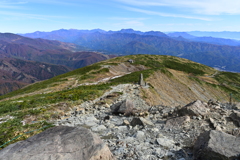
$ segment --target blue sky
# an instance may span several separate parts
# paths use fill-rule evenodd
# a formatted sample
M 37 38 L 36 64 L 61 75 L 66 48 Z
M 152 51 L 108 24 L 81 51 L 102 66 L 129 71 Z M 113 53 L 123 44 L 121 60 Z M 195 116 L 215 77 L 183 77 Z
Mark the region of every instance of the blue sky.
M 61 29 L 94 29 L 98 28 L 106 30 L 117 30 L 129 28 L 142 31 L 151 31 L 151 30 L 167 32 L 168 31 L 193 31 L 197 30 L 202 31 L 240 31 L 240 0 L 0 0 L 0 17 L 1 21 L 0 28 L 0 32 L 27 33 L 37 31 L 49 31 Z

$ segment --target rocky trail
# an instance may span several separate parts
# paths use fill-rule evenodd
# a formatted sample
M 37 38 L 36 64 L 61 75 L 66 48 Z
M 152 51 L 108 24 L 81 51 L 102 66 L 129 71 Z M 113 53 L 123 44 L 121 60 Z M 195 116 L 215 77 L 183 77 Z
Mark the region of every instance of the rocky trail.
M 223 153 L 217 153 L 220 158 L 224 157 L 231 158 L 240 155 L 240 150 L 228 142 L 224 142 L 225 136 L 239 140 L 240 113 L 237 108 L 227 104 L 222 104 L 218 102 L 210 101 L 207 103 L 197 100 L 184 107 L 148 106 L 144 100 L 140 98 L 139 93 L 142 86 L 129 84 L 123 84 L 116 86 L 102 96 L 92 101 L 86 102 L 74 108 L 71 112 L 67 114 L 55 123 L 58 126 L 81 126 L 89 129 L 93 132 L 98 134 L 107 145 L 116 159 L 124 159 L 153 160 L 157 159 L 186 160 L 191 160 L 205 157 L 197 149 L 199 136 L 204 133 L 214 134 L 224 136 L 213 145 L 213 149 L 205 148 L 208 153 L 214 152 L 215 147 L 220 147 L 220 149 L 215 149 Z M 221 143 L 229 143 L 227 148 L 221 150 Z M 228 150 L 227 154 L 224 150 Z
M 144 81 L 142 73 L 138 84 L 120 84 L 112 87 L 101 96 L 93 100 L 85 101 L 82 104 L 82 99 L 77 99 L 76 103 L 69 105 L 63 101 L 56 102 L 52 105 L 54 109 L 61 108 L 61 113 L 54 110 L 55 115 L 51 122 L 56 126 L 50 128 L 23 141 L 19 141 L 8 146 L 0 151 L 0 160 L 33 160 L 38 159 L 45 160 L 49 159 L 68 160 L 76 159 L 85 160 L 112 160 L 114 159 L 131 160 L 240 160 L 240 104 L 231 104 L 227 103 L 229 95 L 221 90 L 218 86 L 218 81 L 211 77 L 222 74 L 218 71 L 210 71 L 202 76 L 196 77 L 181 71 L 172 69 L 168 69 L 166 73 L 159 70 L 155 72 L 149 77 L 145 79 L 148 83 Z M 78 76 L 74 76 L 68 77 L 66 82 L 60 84 L 56 87 L 47 88 L 24 94 L 26 95 L 48 93 L 75 88 L 79 86 L 95 85 L 106 83 L 111 80 L 135 72 L 150 69 L 142 65 L 131 65 L 132 62 L 125 62 L 119 63 L 110 63 L 100 66 L 103 68 L 88 73 L 89 75 L 97 73 L 97 76 L 81 81 Z M 31 122 L 31 119 L 26 119 L 21 122 L 25 125 Z M 5 119 L 10 119 L 15 117 L 2 117 Z M 70 93 L 72 94 L 76 90 L 72 89 Z M 100 71 L 109 71 L 104 74 Z M 216 101 L 216 99 L 222 100 L 222 102 Z M 85 88 L 80 86 L 78 89 Z
M 115 86 L 100 97 L 92 101 L 87 101 L 75 107 L 58 120 L 54 122 L 56 126 L 30 138 L 25 141 L 21 141 L 13 144 L 0 151 L 4 158 L 11 160 L 15 158 L 23 160 L 36 159 L 73 159 L 110 160 L 114 159 L 131 160 L 211 160 L 220 160 L 225 159 L 236 160 L 240 158 L 240 152 L 239 148 L 240 144 L 240 107 L 236 105 L 223 104 L 217 101 L 210 100 L 206 103 L 199 100 L 192 102 L 185 106 L 149 106 L 140 96 L 140 90 L 148 87 L 142 81 L 142 85 L 134 84 L 122 84 Z
M 219 72 L 217 69 L 216 72 L 209 76 L 207 76 L 205 77 L 210 77 L 211 78 L 216 76 Z
M 121 84 L 116 86 L 112 86 L 112 89 L 106 92 L 100 97 L 94 100 L 85 102 L 75 107 L 54 123 L 57 127 L 51 128 L 39 134 L 32 137 L 25 141 L 21 141 L 7 147 L 0 152 L 1 155 L 10 160 L 17 157 L 22 160 L 29 159 L 66 159 L 77 159 L 106 160 L 118 159 L 127 160 L 211 160 L 220 160 L 225 159 L 236 160 L 240 158 L 240 106 L 236 105 L 224 104 L 210 99 L 207 103 L 199 100 L 194 101 L 185 106 L 165 106 L 161 105 L 151 106 L 140 97 L 141 90 L 147 89 L 149 87 L 143 80 L 138 84 Z
M 112 159 L 133 160 L 224 160 L 223 159 L 236 160 L 240 158 L 240 106 L 221 103 L 217 101 L 211 100 L 205 102 L 198 100 L 192 102 L 184 106 L 170 106 L 158 105 L 152 106 L 142 99 L 140 95 L 141 91 L 149 88 L 142 76 L 138 84 L 122 84 L 115 86 L 101 96 L 91 101 L 87 101 L 75 107 L 58 120 L 53 122 L 57 126 L 49 129 L 24 141 L 16 143 L 7 147 L 0 152 L 6 158 L 10 160 L 10 157 L 21 158 L 21 160 L 34 159 L 71 159 L 112 160 Z M 108 79 L 101 79 L 96 84 L 110 80 Z M 33 149 L 37 145 L 38 150 Z M 14 155 L 11 153 L 15 150 Z

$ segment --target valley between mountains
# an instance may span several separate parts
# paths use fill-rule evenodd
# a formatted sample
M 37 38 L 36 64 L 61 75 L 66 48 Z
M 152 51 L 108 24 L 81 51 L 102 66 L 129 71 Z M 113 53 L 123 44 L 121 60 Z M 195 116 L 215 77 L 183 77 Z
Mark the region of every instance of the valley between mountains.
M 168 55 L 175 56 L 188 59 L 199 63 L 207 65 L 211 67 L 216 67 L 222 70 L 232 71 L 239 72 L 240 68 L 239 64 L 240 52 L 239 41 L 235 40 L 221 38 L 209 37 L 196 37 L 187 33 L 180 33 L 166 34 L 162 32 L 158 31 L 152 31 L 144 32 L 138 31 L 131 29 L 124 29 L 117 31 L 105 31 L 100 29 L 90 30 L 80 30 L 72 29 L 68 30 L 64 29 L 47 32 L 37 32 L 25 34 L 21 35 L 32 38 L 42 38 L 50 40 L 58 40 L 64 42 L 73 43 L 73 44 L 82 46 L 90 50 L 102 52 L 106 54 L 124 55 L 145 54 L 164 55 Z M 240 33 L 231 33 L 236 36 Z
M 207 66 L 185 59 L 171 56 L 151 55 L 128 55 L 130 56 L 117 57 L 89 65 L 60 75 L 44 81 L 35 83 L 16 91 L 0 96 L 0 113 L 1 119 L 0 143 L 4 144 L 18 135 L 23 135 L 9 143 L 25 139 L 32 136 L 29 140 L 11 145 L 0 151 L 1 154 L 10 159 L 11 155 L 11 149 L 17 151 L 17 147 L 30 142 L 34 145 L 34 140 L 41 131 L 36 129 L 48 126 L 42 130 L 53 127 L 46 131 L 50 134 L 58 129 L 67 134 L 71 127 L 81 127 L 89 129 L 98 135 L 110 149 L 106 149 L 103 145 L 95 151 L 105 151 L 91 154 L 107 159 L 176 159 L 180 160 L 207 159 L 225 159 L 235 159 L 240 153 L 233 147 L 238 146 L 239 138 L 239 124 L 240 108 L 238 103 L 240 87 L 240 74 L 236 73 L 219 71 Z M 56 142 L 60 145 L 57 150 L 53 149 L 51 154 L 53 158 L 64 157 L 76 158 L 75 151 L 71 151 L 66 148 L 61 148 L 65 141 L 58 138 L 49 140 L 49 145 Z M 41 155 L 30 147 L 26 150 L 13 156 L 23 159 L 26 153 L 25 159 L 32 157 L 26 152 L 33 152 L 36 158 L 44 158 L 50 155 L 42 153 Z M 224 146 L 227 153 L 221 150 L 221 138 L 230 140 Z M 208 139 L 214 146 L 208 150 L 209 146 L 201 149 L 205 152 L 200 152 L 201 147 L 208 143 Z M 23 133 L 33 130 L 37 130 L 28 134 Z M 44 147 L 39 146 L 39 151 L 43 151 Z M 220 140 L 211 140 L 217 136 Z M 201 138 L 206 143 L 201 145 Z M 61 126 L 57 129 L 51 125 Z M 230 145 L 235 140 L 236 145 Z M 206 151 L 211 154 L 205 155 Z M 43 131 L 39 136 L 43 135 Z
M 167 34 L 157 31 L 142 32 L 131 29 L 123 29 L 119 31 L 89 30 L 65 30 L 63 29 L 50 32 L 40 32 L 18 35 L 10 33 L 0 33 L 0 48 L 1 72 L 5 74 L 6 70 L 9 71 L 8 75 L 0 77 L 1 89 L 0 94 L 2 95 L 21 88 L 33 82 L 44 80 L 32 74 L 36 68 L 41 76 L 47 79 L 60 74 L 101 61 L 118 56 L 143 54 L 164 55 L 170 55 L 188 59 L 203 64 L 223 70 L 230 71 L 239 72 L 239 56 L 240 50 L 238 41 L 220 38 L 206 37 L 198 37 L 190 35 L 187 33 L 178 33 Z M 41 67 L 30 67 L 34 62 L 43 63 L 41 66 L 49 64 L 54 64 L 55 66 L 50 71 L 48 70 L 39 72 Z M 7 62 L 9 58 L 13 59 L 9 62 L 19 62 L 24 63 L 25 69 Z M 19 67 L 17 73 L 15 67 Z M 56 69 L 58 65 L 60 69 Z
M 86 51 L 85 47 L 78 46 L 70 43 L 66 43 L 58 41 L 54 41 L 42 39 L 33 39 L 20 36 L 15 34 L 7 33 L 0 33 L 0 96 L 10 92 L 21 88 L 27 85 L 38 81 L 45 80 L 64 73 L 71 71 L 71 70 L 86 66 L 94 63 L 114 57 L 110 55 L 105 55 L 98 52 L 92 52 Z

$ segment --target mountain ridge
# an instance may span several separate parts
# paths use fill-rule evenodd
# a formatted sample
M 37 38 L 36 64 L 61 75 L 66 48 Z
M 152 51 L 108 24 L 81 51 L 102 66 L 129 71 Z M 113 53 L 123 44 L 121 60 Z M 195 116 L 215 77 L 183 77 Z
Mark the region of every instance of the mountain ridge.
M 181 72 L 188 75 L 187 77 L 192 80 L 196 79 L 198 83 L 199 79 L 200 80 L 205 82 L 210 85 L 209 87 L 213 85 L 219 85 L 220 88 L 222 88 L 220 79 L 215 78 L 219 76 L 221 77 L 219 73 L 226 73 L 224 72 L 218 71 L 214 69 L 204 65 L 184 59 L 170 56 L 148 55 L 134 55 L 128 56 L 119 57 L 96 63 L 92 65 L 75 70 L 59 76 L 52 78 L 56 80 L 52 81 L 50 78 L 49 82 L 54 83 L 63 78 L 66 81 L 66 76 L 70 76 L 72 78 L 68 79 L 68 84 L 76 84 L 73 86 L 79 86 L 75 83 L 83 83 L 88 82 L 88 83 L 96 81 L 103 82 L 100 80 L 105 78 L 110 79 L 109 76 L 117 77 L 121 75 L 122 76 L 129 75 L 126 73 L 133 73 L 142 71 L 148 75 L 158 70 L 165 74 L 171 78 L 176 74 L 176 75 Z M 76 79 L 71 76 L 72 75 L 78 74 L 82 72 L 81 76 L 84 77 Z M 128 59 L 132 59 L 135 61 L 134 64 L 129 64 Z M 231 75 L 240 75 L 237 73 L 231 73 L 225 72 Z M 235 84 L 237 82 L 236 77 L 233 79 Z M 136 67 L 139 68 L 143 68 L 139 70 L 136 70 Z M 212 74 L 215 77 L 210 78 Z M 130 79 L 126 81 L 131 81 L 131 77 Z M 234 86 L 229 85 L 230 88 Z M 153 68 L 150 71 L 149 68 Z M 44 84 L 41 88 L 44 88 Z M 25 92 L 23 90 L 22 94 Z M 133 81 L 137 82 L 138 80 Z M 175 70 L 179 72 L 175 72 Z M 206 80 L 211 79 L 213 80 Z M 208 74 L 208 76 L 205 75 Z
M 33 39 L 25 37 L 10 33 L 0 33 L 0 48 L 1 72 L 1 81 L 2 86 L 0 94 L 5 94 L 9 92 L 20 88 L 28 84 L 33 82 L 47 79 L 57 75 L 65 73 L 73 69 L 79 68 L 99 61 L 108 59 L 115 56 L 107 55 L 98 52 L 82 51 L 83 50 L 88 50 L 84 48 L 71 43 L 66 43 L 58 41 L 47 40 L 38 38 L 37 39 Z M 45 69 L 40 70 L 40 64 L 47 66 L 51 66 L 52 71 L 48 71 Z M 13 66 L 18 64 L 26 64 L 25 69 L 21 68 L 23 66 Z M 26 77 L 22 79 L 17 76 Z M 34 63 L 39 67 L 35 68 Z M 9 70 L 9 73 L 3 70 Z M 9 78 L 7 80 L 4 76 Z M 35 73 L 32 72 L 36 69 Z M 32 73 L 28 73 L 30 70 Z M 58 67 L 55 65 L 59 65 Z M 62 66 L 65 65 L 65 67 Z
M 0 133 L 5 133 L 0 136 L 0 143 L 3 144 L 16 136 L 16 134 L 22 134 L 27 130 L 38 130 L 38 132 L 31 133 L 16 140 L 11 141 L 11 143 L 21 140 L 40 132 L 38 129 L 46 126 L 51 127 L 50 121 L 56 125 L 78 125 L 89 126 L 95 132 L 102 131 L 101 127 L 106 129 L 105 124 L 113 120 L 120 124 L 121 129 L 124 130 L 123 122 L 127 126 L 126 117 L 133 118 L 141 118 L 145 116 L 152 118 L 151 121 L 140 119 L 144 123 L 140 125 L 149 125 L 162 124 L 154 116 L 177 118 L 173 116 L 181 112 L 174 113 L 180 108 L 184 110 L 187 103 L 192 102 L 205 106 L 209 100 L 220 102 L 223 104 L 229 103 L 229 93 L 233 97 L 239 98 L 240 86 L 240 73 L 235 73 L 218 71 L 210 67 L 185 59 L 172 56 L 152 55 L 127 55 L 129 56 L 116 57 L 74 70 L 47 80 L 35 83 L 0 97 L 0 115 L 1 119 L 0 128 Z M 187 118 L 187 120 L 191 119 L 191 123 L 200 122 L 208 123 L 204 117 L 211 114 L 204 106 L 199 112 L 199 108 L 195 106 L 196 110 L 191 118 Z M 221 116 L 223 109 L 219 109 L 215 108 L 217 112 L 210 116 Z M 227 125 L 227 131 L 236 126 L 230 121 Z M 124 110 L 124 104 L 136 107 Z M 190 126 L 191 130 L 191 134 L 195 135 L 196 128 Z M 101 121 L 100 125 L 92 126 L 97 120 Z M 107 114 L 109 110 L 113 112 L 110 119 Z M 196 111 L 196 114 L 200 113 L 204 116 L 194 116 Z M 188 140 L 184 144 L 193 145 Z M 116 133 L 119 133 L 120 128 L 116 128 Z M 103 139 L 108 138 L 100 133 Z M 211 130 L 211 124 L 206 127 Z M 208 111 L 201 110 L 205 108 Z M 168 134 L 173 133 L 170 130 Z M 119 105 L 123 108 L 119 109 Z M 134 125 L 132 121 L 130 125 Z
M 174 32 L 166 34 L 171 37 L 178 38 L 179 41 L 179 37 L 186 38 L 182 40 L 186 40 L 184 41 L 188 40 L 198 42 L 208 43 L 212 44 L 221 45 L 236 46 L 240 46 L 240 41 L 233 39 L 229 39 L 216 37 L 208 36 L 194 36 L 186 32 Z
M 194 35 L 195 36 L 201 37 L 200 36 L 202 37 L 203 36 L 208 36 L 220 38 L 233 39 L 240 40 L 240 32 L 236 31 L 215 31 L 217 32 L 211 31 L 191 31 L 187 33 Z
M 215 44 L 210 44 L 211 39 L 207 40 L 207 38 L 204 40 L 191 41 L 182 39 L 172 38 L 161 32 L 152 31 L 146 32 L 135 31 L 131 29 L 128 29 L 119 31 L 97 32 L 85 31 L 77 30 L 76 35 L 72 36 L 69 33 L 69 36 L 64 38 L 63 34 L 61 38 L 62 41 L 74 43 L 78 45 L 108 54 L 128 55 L 129 54 L 145 54 L 168 55 L 177 56 L 195 61 L 212 67 L 216 67 L 217 66 L 223 70 L 233 71 L 240 72 L 240 67 L 238 62 L 240 58 L 240 47 L 234 46 L 219 45 Z M 146 48 L 133 49 L 135 44 L 130 42 L 135 42 L 142 43 Z M 57 31 L 52 32 L 46 33 L 54 37 L 54 33 L 57 33 Z M 64 30 L 64 32 L 68 33 L 68 30 Z M 213 60 L 216 58 L 217 56 L 217 60 Z M 212 59 L 211 61 L 208 59 Z M 205 42 L 208 41 L 209 43 Z
M 39 81 L 48 79 L 58 75 L 61 74 L 71 71 L 72 70 L 64 66 L 59 66 L 51 64 L 36 62 L 23 60 L 12 58 L 0 58 L 0 85 L 1 87 L 0 92 L 1 90 L 0 95 L 2 95 L 13 91 L 21 88 L 31 83 L 33 83 Z

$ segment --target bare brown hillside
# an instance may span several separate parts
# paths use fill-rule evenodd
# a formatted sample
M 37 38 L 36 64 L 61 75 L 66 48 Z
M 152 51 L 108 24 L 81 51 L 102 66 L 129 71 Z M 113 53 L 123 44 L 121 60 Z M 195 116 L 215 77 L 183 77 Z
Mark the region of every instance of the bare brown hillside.
M 118 57 L 97 63 L 68 72 L 43 81 L 34 83 L 23 88 L 2 96 L 0 96 L 0 132 L 5 134 L 0 138 L 1 145 L 18 135 L 22 135 L 27 131 L 38 130 L 43 127 L 54 121 L 58 124 L 82 125 L 87 126 L 82 120 L 90 122 L 82 116 L 91 114 L 91 119 L 95 122 L 97 117 L 102 128 L 96 125 L 90 127 L 94 130 L 98 129 L 107 133 L 103 132 L 104 137 L 111 137 L 118 134 L 108 132 L 109 129 L 119 127 L 116 133 L 127 135 L 123 130 L 129 131 L 128 127 L 132 120 L 126 121 L 127 115 L 133 118 L 137 116 L 145 116 L 151 118 L 150 125 L 159 127 L 154 131 L 139 127 L 130 127 L 146 131 L 144 135 L 156 133 L 155 138 L 159 135 L 160 129 L 164 135 L 169 131 L 169 134 L 180 135 L 179 139 L 174 144 L 181 142 L 183 137 L 180 133 L 186 134 L 187 142 L 184 144 L 192 144 L 196 139 L 196 135 L 201 132 L 195 129 L 206 125 L 203 123 L 209 123 L 207 129 L 219 128 L 223 130 L 228 126 L 228 132 L 232 132 L 232 129 L 236 128 L 233 122 L 227 122 L 232 112 L 231 110 L 239 107 L 229 104 L 216 102 L 216 100 L 223 102 L 228 101 L 229 93 L 235 100 L 240 99 L 240 73 L 235 73 L 218 71 L 207 66 L 184 59 L 169 56 L 145 55 L 133 55 L 131 56 Z M 168 128 L 168 119 L 183 114 L 180 106 L 184 107 L 187 104 L 196 100 L 200 105 L 196 105 L 196 114 L 191 115 L 193 122 L 184 132 L 172 132 L 175 126 L 171 130 L 164 127 L 164 123 Z M 15 73 L 20 69 L 20 64 L 25 64 L 19 62 L 17 67 L 7 71 Z M 149 148 L 155 147 L 156 143 L 151 138 L 147 141 L 151 144 Z M 118 119 L 114 118 L 112 114 L 107 118 L 110 110 L 115 114 L 119 114 Z M 129 104 L 129 108 L 124 111 L 120 111 L 121 105 L 124 109 L 125 104 Z M 1 67 L 6 70 L 10 68 L 4 62 Z M 117 135 L 115 141 L 110 142 L 115 145 L 120 141 Z M 25 135 L 10 143 L 26 139 Z M 205 104 L 210 99 L 214 99 L 210 105 Z M 49 68 L 47 64 L 39 71 Z M 110 121 L 114 121 L 114 125 L 109 124 Z M 140 132 L 134 132 L 133 137 Z M 201 104 L 205 109 L 201 111 Z M 1 78 L 7 80 L 7 77 L 0 77 Z M 209 118 L 212 113 L 212 120 Z M 181 123 L 176 126 L 183 126 Z M 190 128 L 193 132 L 190 135 Z M 203 113 L 199 115 L 199 110 Z M 175 122 L 169 122 L 171 124 L 175 124 Z M 226 112 L 221 109 L 229 110 Z M 180 120 L 176 119 L 176 123 Z
M 12 98 L 36 95 L 37 94 L 54 94 L 57 92 L 69 92 L 67 91 L 77 89 L 81 86 L 94 85 L 93 88 L 103 84 L 106 85 L 111 86 L 119 84 L 127 84 L 125 83 L 136 84 L 139 80 L 140 73 L 143 73 L 145 80 L 149 85 L 151 87 L 142 87 L 140 96 L 145 99 L 150 106 L 157 105 L 176 106 L 181 105 L 185 105 L 190 102 L 198 99 L 206 102 L 210 99 L 218 100 L 222 102 L 228 101 L 230 92 L 237 95 L 239 83 L 239 74 L 221 72 L 207 66 L 184 59 L 168 56 L 146 55 L 133 55 L 131 56 L 118 57 L 104 61 L 85 67 L 73 71 L 41 83 L 37 83 L 25 88 L 21 91 L 12 94 Z M 131 58 L 134 62 L 128 62 Z
M 71 70 L 67 67 L 58 65 L 54 65 L 45 63 L 23 60 L 12 58 L 5 58 L 1 59 L 0 57 L 0 95 L 2 95 L 21 88 L 29 84 L 39 81 L 51 78 L 57 75 L 65 73 L 70 71 Z
M 208 84 L 208 83 L 219 84 L 213 77 L 209 77 L 209 75 L 201 76 L 196 77 L 190 74 L 184 72 L 171 69 L 167 69 L 171 75 L 161 72 L 160 70 L 155 72 L 149 77 L 145 81 L 151 86 L 147 88 L 141 88 L 141 97 L 145 99 L 150 106 L 155 105 L 176 106 L 181 105 L 185 105 L 190 102 L 198 99 L 206 102 L 210 99 L 219 100 L 222 102 L 228 101 L 228 95 L 222 90 L 218 88 L 215 88 Z M 147 70 L 147 67 L 140 65 L 134 65 L 127 62 L 117 63 L 119 64 L 105 63 L 103 66 L 102 64 L 100 69 L 91 72 L 89 73 L 95 75 L 91 77 L 86 79 L 81 80 L 81 77 L 75 75 L 67 78 L 67 81 L 54 83 L 52 86 L 41 90 L 37 90 L 33 93 L 30 93 L 30 95 L 60 91 L 64 90 L 68 88 L 75 88 L 79 86 L 86 85 L 94 85 L 107 82 L 113 79 L 129 74 L 139 71 Z M 108 72 L 100 73 L 96 73 L 107 68 Z M 204 82 L 209 82 L 207 83 L 203 83 Z
M 203 83 L 201 83 L 195 80 L 189 75 L 180 71 L 169 69 L 173 76 L 169 76 L 159 71 L 154 73 L 154 74 L 147 79 L 147 83 L 151 84 L 152 87 L 148 88 L 143 88 L 142 91 L 142 95 L 145 99 L 150 105 L 165 105 L 169 106 L 186 105 L 188 102 L 193 101 L 198 99 L 204 101 L 208 101 L 209 99 L 213 99 L 222 101 L 226 101 L 227 97 L 226 93 L 219 89 L 215 88 Z M 209 82 L 210 80 L 214 82 L 214 79 L 208 78 L 207 78 Z

